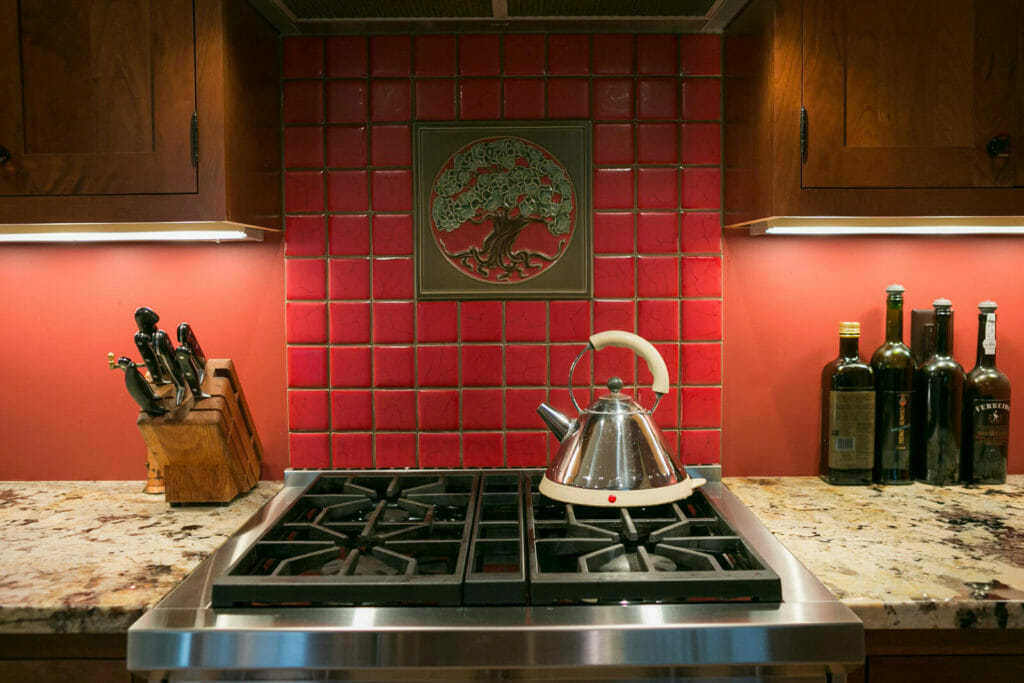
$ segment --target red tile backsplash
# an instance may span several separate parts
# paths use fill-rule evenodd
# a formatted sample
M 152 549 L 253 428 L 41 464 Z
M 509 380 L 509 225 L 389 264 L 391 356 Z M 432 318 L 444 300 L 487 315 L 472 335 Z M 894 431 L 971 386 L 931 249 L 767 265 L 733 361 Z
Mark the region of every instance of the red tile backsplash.
M 543 466 L 557 446 L 534 412 L 541 400 L 573 413 L 567 390 L 569 366 L 591 333 L 608 329 L 635 331 L 656 345 L 668 366 L 673 390 L 661 400 L 656 415 L 671 450 L 685 463 L 718 462 L 720 449 L 722 294 L 720 66 L 720 37 L 711 35 L 488 34 L 297 37 L 283 40 L 286 294 L 291 465 L 299 467 L 416 467 Z M 590 119 L 593 123 L 593 300 L 415 301 L 413 282 L 414 249 L 412 128 L 416 121 Z M 592 400 L 590 387 L 618 374 L 645 406 L 653 402 L 646 365 L 626 349 L 610 348 L 583 357 L 573 379 L 582 406 Z

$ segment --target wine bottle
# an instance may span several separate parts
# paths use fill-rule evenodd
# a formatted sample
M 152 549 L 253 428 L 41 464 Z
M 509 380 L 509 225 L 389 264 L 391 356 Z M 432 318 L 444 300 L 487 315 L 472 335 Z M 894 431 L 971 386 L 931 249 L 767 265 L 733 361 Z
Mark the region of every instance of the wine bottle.
M 913 480 L 911 474 L 911 448 L 913 425 L 913 387 L 916 364 L 911 351 L 903 342 L 903 298 L 904 288 L 898 284 L 887 286 L 885 340 L 874 352 L 871 359 L 876 397 L 876 405 L 873 482 L 885 484 L 910 484 Z
M 874 454 L 875 400 L 872 368 L 859 357 L 860 322 L 841 322 L 839 328 L 839 356 L 824 366 L 821 375 L 821 419 L 820 470 L 822 478 L 830 484 L 845 485 L 863 485 L 871 483 Z
M 967 374 L 964 387 L 962 433 L 963 447 L 961 462 L 961 481 L 988 484 L 1005 484 L 1006 476 L 1009 434 L 1010 380 L 996 366 L 996 302 L 986 301 L 979 304 L 979 322 L 976 366 Z
M 961 439 L 961 408 L 964 374 L 962 367 L 952 356 L 950 326 L 952 315 L 952 303 L 946 299 L 936 299 L 933 303 L 935 314 L 935 352 L 915 373 L 915 397 L 919 407 L 916 421 L 917 445 L 915 449 L 913 469 L 915 478 L 936 485 L 958 483 L 960 476 Z

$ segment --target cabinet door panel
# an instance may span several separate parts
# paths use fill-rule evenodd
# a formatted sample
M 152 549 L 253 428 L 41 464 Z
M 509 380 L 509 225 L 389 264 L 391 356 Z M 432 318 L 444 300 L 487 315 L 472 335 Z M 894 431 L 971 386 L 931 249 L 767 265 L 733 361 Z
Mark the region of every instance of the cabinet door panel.
M 0 112 L 0 143 L 10 151 L 10 159 L 0 170 L 0 195 L 66 195 L 186 193 L 198 191 L 196 171 L 191 162 L 190 120 L 195 107 L 195 64 L 192 0 L 0 0 L 0 23 L 21 28 L 12 41 L 4 42 L 0 84 L 12 105 Z
M 1018 0 L 907 0 L 895 3 L 888 0 L 803 0 L 803 102 L 808 118 L 806 159 L 802 169 L 802 187 L 990 187 L 1014 185 L 1013 157 L 992 157 L 985 149 L 995 135 L 1014 135 L 1015 114 Z

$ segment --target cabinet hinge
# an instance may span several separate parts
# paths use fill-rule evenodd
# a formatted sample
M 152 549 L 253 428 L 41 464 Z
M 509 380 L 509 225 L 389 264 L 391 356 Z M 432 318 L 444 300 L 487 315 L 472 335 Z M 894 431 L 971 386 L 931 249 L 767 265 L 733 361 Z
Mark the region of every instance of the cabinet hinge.
M 191 142 L 191 162 L 194 168 L 198 166 L 199 156 L 198 133 L 198 116 L 196 111 L 194 111 L 191 118 L 190 130 Z
M 808 125 L 806 108 L 801 105 L 800 114 L 800 129 L 799 133 L 800 155 L 801 162 L 805 162 L 807 158 L 807 129 Z

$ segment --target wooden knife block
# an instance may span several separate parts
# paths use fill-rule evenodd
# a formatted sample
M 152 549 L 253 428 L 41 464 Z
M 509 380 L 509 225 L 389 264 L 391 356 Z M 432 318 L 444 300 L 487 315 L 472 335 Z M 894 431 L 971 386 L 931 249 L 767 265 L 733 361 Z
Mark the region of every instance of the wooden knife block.
M 149 450 L 163 472 L 166 501 L 170 503 L 224 503 L 253 488 L 259 480 L 262 446 L 231 359 L 212 359 L 207 361 L 206 372 L 202 387 L 211 397 L 196 403 L 191 396 L 180 406 L 174 406 L 174 386 L 169 384 L 158 388 L 161 404 L 171 412 L 160 416 L 151 416 L 140 410 L 137 423 Z

